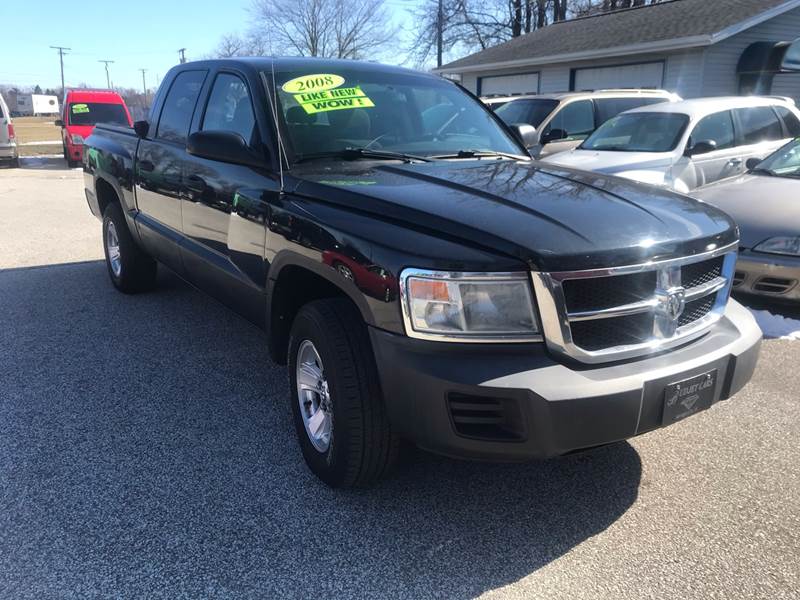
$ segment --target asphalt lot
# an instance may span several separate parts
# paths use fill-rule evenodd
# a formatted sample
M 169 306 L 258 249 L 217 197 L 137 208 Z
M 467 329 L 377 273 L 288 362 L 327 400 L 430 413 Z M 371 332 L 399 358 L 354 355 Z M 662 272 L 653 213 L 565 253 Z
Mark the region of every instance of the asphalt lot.
M 86 209 L 80 172 L 64 170 L 62 161 L 28 161 L 24 170 L 0 169 L 0 598 L 328 598 L 593 598 L 769 599 L 800 598 L 800 342 L 766 340 L 755 380 L 737 397 L 673 427 L 594 452 L 528 465 L 474 464 L 411 451 L 395 475 L 379 487 L 363 491 L 330 491 L 307 471 L 296 444 L 288 410 L 286 373 L 269 362 L 262 334 L 219 305 L 162 271 L 159 291 L 130 298 L 113 291 L 102 262 L 99 224 Z

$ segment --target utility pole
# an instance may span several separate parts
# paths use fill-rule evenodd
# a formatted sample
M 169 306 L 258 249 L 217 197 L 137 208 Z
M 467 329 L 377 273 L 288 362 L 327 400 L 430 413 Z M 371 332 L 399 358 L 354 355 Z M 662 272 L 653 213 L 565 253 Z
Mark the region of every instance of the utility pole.
M 436 28 L 437 32 L 436 33 L 437 37 L 436 41 L 437 45 L 437 67 L 442 67 L 443 43 L 443 23 L 444 17 L 443 4 L 443 0 L 438 0 L 438 7 Z
M 143 69 L 138 69 L 141 71 L 142 75 L 143 91 L 145 99 L 145 103 L 147 103 L 147 90 L 145 78 L 145 74 L 147 70 L 148 69 L 141 68 Z
M 59 53 L 60 63 L 61 76 L 62 90 L 62 94 L 64 94 L 65 90 L 64 67 L 63 63 L 63 59 L 64 51 L 72 50 L 71 48 L 56 46 L 49 46 L 53 49 L 57 49 Z
M 105 64 L 105 68 L 107 79 L 107 86 L 110 90 L 112 86 L 111 86 L 109 70 L 108 66 L 110 63 L 114 63 L 116 61 L 110 60 L 99 60 L 97 61 Z
M 186 62 L 185 53 L 186 48 L 181 48 L 177 50 L 180 56 L 180 63 L 183 64 Z

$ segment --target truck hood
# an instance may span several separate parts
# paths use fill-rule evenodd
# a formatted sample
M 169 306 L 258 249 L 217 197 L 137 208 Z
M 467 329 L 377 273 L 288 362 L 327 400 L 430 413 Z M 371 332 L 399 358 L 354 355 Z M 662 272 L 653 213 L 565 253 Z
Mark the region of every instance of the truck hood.
M 290 171 L 298 180 L 294 192 L 311 199 L 336 204 L 358 212 L 365 212 L 468 244 L 519 258 L 536 270 L 555 271 L 607 267 L 698 253 L 735 242 L 738 236 L 733 221 L 720 210 L 672 192 L 593 173 L 565 169 L 535 161 L 491 160 L 462 160 L 403 165 L 362 161 L 310 164 Z
M 721 209 L 730 215 L 739 225 L 741 232 L 741 246 L 751 248 L 770 237 L 785 235 L 800 236 L 800 208 L 797 198 L 800 193 L 800 180 L 783 177 L 773 177 L 765 175 L 747 174 L 738 177 L 715 183 L 693 191 L 692 195 Z
M 627 171 L 659 170 L 663 171 L 672 165 L 672 153 L 632 152 L 600 151 L 575 149 L 559 153 L 543 158 L 544 162 L 556 164 L 573 168 L 612 174 Z

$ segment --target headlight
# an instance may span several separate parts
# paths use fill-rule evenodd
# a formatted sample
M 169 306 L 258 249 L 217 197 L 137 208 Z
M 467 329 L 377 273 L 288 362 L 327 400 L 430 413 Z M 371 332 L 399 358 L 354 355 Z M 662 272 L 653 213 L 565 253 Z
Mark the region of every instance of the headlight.
M 538 332 L 529 277 L 526 273 L 460 273 L 427 271 L 408 269 L 401 274 L 402 303 L 407 334 L 412 337 L 450 341 L 497 342 L 507 341 L 539 341 Z
M 787 255 L 800 256 L 800 237 L 796 236 L 776 236 L 768 239 L 756 245 L 752 250 L 760 252 Z
M 84 138 L 80 135 L 76 134 L 72 134 L 71 136 L 71 140 L 73 144 L 81 144 L 81 146 L 84 142 Z

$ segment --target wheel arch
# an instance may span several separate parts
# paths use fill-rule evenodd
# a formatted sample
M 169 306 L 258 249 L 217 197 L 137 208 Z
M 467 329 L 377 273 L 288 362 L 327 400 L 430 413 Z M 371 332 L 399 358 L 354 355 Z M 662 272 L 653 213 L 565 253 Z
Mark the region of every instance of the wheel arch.
M 284 251 L 277 255 L 270 268 L 266 292 L 266 323 L 271 357 L 277 364 L 286 364 L 290 329 L 295 316 L 302 306 L 312 301 L 327 298 L 345 298 L 353 304 L 366 324 L 374 324 L 374 317 L 368 303 L 363 294 L 352 281 L 344 279 L 334 268 L 292 251 Z

